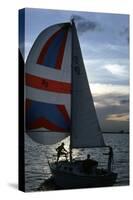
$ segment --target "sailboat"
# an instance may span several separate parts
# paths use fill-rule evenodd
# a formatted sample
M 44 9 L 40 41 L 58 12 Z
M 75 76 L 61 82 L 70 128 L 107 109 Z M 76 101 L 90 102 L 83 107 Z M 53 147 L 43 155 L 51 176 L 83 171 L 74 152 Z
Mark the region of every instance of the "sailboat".
M 62 188 L 76 188 L 89 187 L 110 186 L 114 184 L 117 178 L 117 173 L 113 172 L 109 169 L 96 169 L 94 173 L 86 173 L 83 169 L 83 160 L 74 160 L 73 158 L 72 151 L 76 148 L 99 148 L 106 147 L 98 121 L 90 88 L 84 64 L 77 32 L 74 20 L 72 19 L 70 23 L 64 23 L 52 25 L 41 32 L 35 41 L 26 61 L 25 70 L 25 114 L 25 128 L 28 135 L 35 141 L 45 145 L 55 144 L 60 141 L 69 136 L 70 138 L 70 160 L 62 160 L 58 162 L 53 162 L 49 163 L 50 169 L 55 181 L 56 185 Z

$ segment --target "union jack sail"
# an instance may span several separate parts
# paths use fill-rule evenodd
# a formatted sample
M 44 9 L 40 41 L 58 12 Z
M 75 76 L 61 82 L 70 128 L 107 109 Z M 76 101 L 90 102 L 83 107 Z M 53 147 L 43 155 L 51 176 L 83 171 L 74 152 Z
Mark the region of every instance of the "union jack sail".
M 71 23 L 63 23 L 54 25 L 42 31 L 35 41 L 26 61 L 25 76 L 26 93 L 25 96 L 25 105 L 26 115 L 25 126 L 26 130 L 30 136 L 38 142 L 45 144 L 49 144 L 58 142 L 64 138 L 69 135 L 71 124 L 70 116 L 71 114 L 71 104 L 70 106 L 71 98 L 71 42 L 72 38 L 71 29 Z

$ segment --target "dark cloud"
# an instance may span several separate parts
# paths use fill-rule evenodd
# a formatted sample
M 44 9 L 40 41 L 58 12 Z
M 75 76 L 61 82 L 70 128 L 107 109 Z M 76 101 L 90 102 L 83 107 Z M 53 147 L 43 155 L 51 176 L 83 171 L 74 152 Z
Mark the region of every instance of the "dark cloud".
M 108 106 L 101 108 L 103 107 L 96 108 L 97 113 L 100 124 L 102 131 L 120 131 L 121 129 L 126 130 L 130 129 L 129 128 L 129 121 L 125 121 L 125 122 L 120 120 L 114 121 L 108 120 L 108 117 L 112 115 L 117 115 L 115 116 L 119 117 L 123 115 L 123 113 L 128 113 L 128 109 L 124 106 L 125 107 L 119 106 L 114 106 L 108 105 Z
M 124 116 L 128 114 L 129 113 L 122 113 L 120 114 L 115 114 L 115 116 L 119 118 Z
M 129 45 L 129 27 L 125 27 L 121 32 L 120 30 L 120 36 L 125 37 L 126 40 Z
M 116 106 L 117 104 L 117 107 L 121 106 L 125 106 L 127 107 L 129 103 L 129 96 L 127 95 L 111 94 L 110 92 L 110 94 L 106 94 L 102 95 L 94 96 L 94 101 L 99 104 L 100 104 L 105 107 L 108 106 Z
M 105 95 L 99 95 L 94 97 L 94 101 L 96 104 L 96 109 L 98 117 L 102 131 L 119 131 L 123 129 L 123 130 L 127 131 L 129 128 L 129 121 L 121 121 L 121 119 L 116 121 L 107 120 L 109 116 L 114 115 L 117 117 L 123 116 L 123 113 L 129 113 L 129 107 L 128 102 L 129 104 L 128 97 L 130 96 L 126 95 L 111 94 L 107 94 Z
M 101 31 L 102 29 L 100 25 L 100 24 L 95 21 L 88 20 L 87 18 L 84 18 L 78 15 L 72 15 L 72 16 L 71 18 L 75 20 L 77 27 L 77 28 L 79 32 L 79 33 L 83 33 L 87 31 Z
M 129 35 L 129 29 L 130 28 L 126 27 L 121 31 L 120 30 L 120 35 Z
M 81 21 L 86 19 L 78 15 L 73 15 L 72 14 L 71 19 L 74 19 L 76 21 Z
M 127 99 L 122 99 L 124 100 L 120 100 L 120 104 L 129 104 L 129 100 Z

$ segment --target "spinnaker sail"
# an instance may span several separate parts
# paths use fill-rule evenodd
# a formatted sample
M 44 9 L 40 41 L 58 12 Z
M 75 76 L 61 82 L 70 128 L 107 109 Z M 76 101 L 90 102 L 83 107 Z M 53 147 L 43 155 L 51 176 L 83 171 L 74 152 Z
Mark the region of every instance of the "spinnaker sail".
M 26 121 L 25 126 L 26 130 L 31 137 L 35 140 L 44 144 L 48 144 L 55 143 L 61 140 L 70 134 L 70 128 L 71 122 L 70 118 L 71 112 L 70 106 L 71 100 L 71 43 L 72 39 L 71 28 L 71 23 L 63 23 L 51 26 L 40 33 L 38 37 L 35 41 L 27 59 L 26 63 L 25 72 L 25 84 L 26 90 L 25 99 Z

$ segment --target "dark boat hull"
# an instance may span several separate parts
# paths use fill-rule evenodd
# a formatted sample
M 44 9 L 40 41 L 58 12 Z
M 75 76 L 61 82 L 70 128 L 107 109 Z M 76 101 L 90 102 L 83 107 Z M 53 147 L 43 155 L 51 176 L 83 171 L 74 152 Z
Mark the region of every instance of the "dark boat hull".
M 105 172 L 100 172 L 100 169 L 99 172 L 101 173 L 93 174 L 87 174 L 81 171 L 80 172 L 80 167 L 76 168 L 76 167 L 70 165 L 69 163 L 67 164 L 62 163 L 58 168 L 58 166 L 56 167 L 51 165 L 51 170 L 54 177 L 55 183 L 55 184 L 61 188 L 68 189 L 77 188 L 98 187 L 113 186 L 116 181 L 117 177 L 117 173 L 104 171 Z M 74 168 L 74 170 L 71 169 Z

